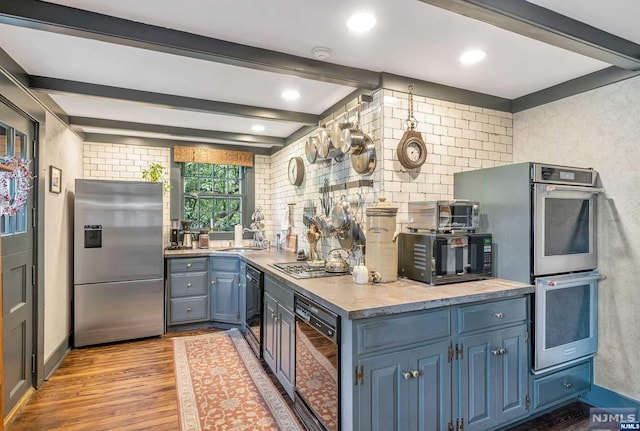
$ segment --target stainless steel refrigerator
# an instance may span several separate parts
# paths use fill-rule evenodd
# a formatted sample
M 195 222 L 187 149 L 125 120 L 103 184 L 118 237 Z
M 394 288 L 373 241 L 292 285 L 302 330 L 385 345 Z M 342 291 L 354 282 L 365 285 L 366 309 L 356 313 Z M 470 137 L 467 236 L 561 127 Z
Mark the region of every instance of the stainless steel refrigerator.
M 162 189 L 161 183 L 77 179 L 75 185 L 74 239 L 74 343 L 76 347 L 164 334 L 163 230 Z

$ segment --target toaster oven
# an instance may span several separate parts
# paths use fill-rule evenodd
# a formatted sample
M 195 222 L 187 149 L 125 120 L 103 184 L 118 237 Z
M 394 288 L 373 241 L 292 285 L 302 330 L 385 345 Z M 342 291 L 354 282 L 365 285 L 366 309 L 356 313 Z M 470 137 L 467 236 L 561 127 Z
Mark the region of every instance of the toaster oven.
M 400 276 L 434 285 L 486 279 L 492 277 L 493 247 L 491 234 L 462 233 L 458 234 L 428 233 L 400 233 L 398 237 L 398 272 Z
M 479 222 L 479 203 L 475 201 L 463 200 L 437 200 L 439 201 L 411 202 L 408 205 L 408 211 L 409 219 L 408 228 L 412 231 L 424 230 L 432 232 L 441 232 L 462 231 L 473 232 L 478 228 Z

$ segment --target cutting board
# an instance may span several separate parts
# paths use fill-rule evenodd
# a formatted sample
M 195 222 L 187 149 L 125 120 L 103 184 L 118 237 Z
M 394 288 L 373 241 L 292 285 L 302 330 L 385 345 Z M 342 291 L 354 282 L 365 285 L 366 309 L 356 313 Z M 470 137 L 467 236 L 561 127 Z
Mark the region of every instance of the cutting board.
M 298 235 L 295 233 L 289 232 L 286 237 L 285 247 L 287 251 L 291 251 L 295 252 L 297 251 L 298 239 Z

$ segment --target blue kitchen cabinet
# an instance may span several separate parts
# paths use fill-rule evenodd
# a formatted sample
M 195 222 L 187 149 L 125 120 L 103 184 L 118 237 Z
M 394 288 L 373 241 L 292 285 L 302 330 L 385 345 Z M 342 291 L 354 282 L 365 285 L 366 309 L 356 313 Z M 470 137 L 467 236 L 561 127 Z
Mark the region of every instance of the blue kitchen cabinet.
M 167 260 L 167 299 L 166 303 L 167 327 L 204 322 L 209 321 L 209 300 L 207 262 L 207 257 L 199 257 L 195 258 L 172 258 Z
M 459 338 L 463 357 L 459 361 L 459 409 L 458 420 L 464 423 L 464 430 L 482 430 L 491 429 L 501 424 L 505 424 L 528 414 L 526 402 L 528 394 L 528 351 L 526 339 L 527 325 L 523 324 L 517 326 Z
M 293 312 L 293 291 L 282 285 L 266 274 L 264 280 L 263 347 L 263 358 L 289 396 L 293 398 L 295 368 L 295 320 Z
M 368 319 L 356 322 L 354 330 L 354 352 L 356 360 L 354 369 L 354 417 L 353 428 L 362 431 L 371 430 L 425 431 L 430 430 L 483 430 L 496 429 L 525 417 L 529 412 L 529 380 L 528 296 L 513 298 Z
M 362 373 L 359 398 L 360 430 L 446 430 L 451 417 L 451 365 L 448 361 L 450 342 L 447 341 L 414 348 L 375 356 L 359 361 L 358 366 Z
M 239 259 L 236 257 L 227 257 L 211 256 L 209 263 L 210 275 L 210 319 L 215 322 L 230 323 L 240 323 L 240 290 Z

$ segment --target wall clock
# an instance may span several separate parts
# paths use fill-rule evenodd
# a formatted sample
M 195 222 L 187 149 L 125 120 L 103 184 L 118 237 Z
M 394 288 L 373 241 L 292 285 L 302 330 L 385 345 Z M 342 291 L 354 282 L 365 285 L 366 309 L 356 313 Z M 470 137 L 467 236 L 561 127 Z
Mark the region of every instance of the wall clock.
M 420 133 L 412 130 L 406 132 L 397 147 L 397 153 L 398 159 L 403 166 L 408 169 L 414 169 L 419 167 L 426 162 L 427 152 L 426 145 L 422 139 Z
M 296 186 L 300 186 L 304 179 L 304 165 L 302 157 L 292 157 L 289 162 L 288 169 L 288 176 L 290 184 Z

